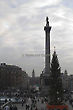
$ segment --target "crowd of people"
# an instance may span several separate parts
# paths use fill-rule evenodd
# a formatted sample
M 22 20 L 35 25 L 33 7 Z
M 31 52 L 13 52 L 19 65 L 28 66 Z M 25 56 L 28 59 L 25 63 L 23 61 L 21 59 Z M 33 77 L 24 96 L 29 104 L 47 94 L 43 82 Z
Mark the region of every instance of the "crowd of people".
M 26 110 L 38 110 L 39 109 L 38 104 L 39 102 L 41 105 L 41 110 L 46 110 L 46 106 L 44 106 L 44 102 L 45 104 L 46 102 L 47 101 L 42 98 L 28 98 L 26 105 Z
M 48 101 L 46 97 L 44 98 L 35 98 L 37 97 L 31 98 L 30 97 L 26 99 L 26 103 L 23 99 L 22 102 L 23 103 L 19 104 L 21 107 L 20 109 L 17 105 L 17 104 L 13 104 L 11 103 L 5 106 L 2 110 L 48 110 L 50 109 L 48 109 L 47 108 L 47 106 L 46 105 Z M 63 110 L 67 110 L 65 107 Z M 56 110 L 60 110 L 61 109 L 56 109 Z M 50 110 L 53 110 L 55 109 L 51 109 Z M 71 101 L 70 103 L 72 103 Z
M 21 107 L 24 107 L 25 109 L 26 110 L 39 110 L 38 104 L 39 102 L 42 106 L 41 105 L 41 110 L 46 110 L 46 108 L 42 105 L 47 102 L 46 97 L 45 99 L 43 98 L 35 98 L 37 97 L 31 98 L 30 97 L 26 99 L 26 103 L 24 100 L 22 100 Z M 15 105 L 17 104 L 14 104 L 10 103 L 10 104 L 5 106 L 4 109 L 5 110 L 18 110 L 19 108 Z M 23 110 L 23 108 L 21 109 Z M 6 101 L 5 100 L 5 102 L 6 102 Z
M 4 110 L 18 110 L 16 105 L 9 105 L 11 106 L 7 105 L 4 107 Z

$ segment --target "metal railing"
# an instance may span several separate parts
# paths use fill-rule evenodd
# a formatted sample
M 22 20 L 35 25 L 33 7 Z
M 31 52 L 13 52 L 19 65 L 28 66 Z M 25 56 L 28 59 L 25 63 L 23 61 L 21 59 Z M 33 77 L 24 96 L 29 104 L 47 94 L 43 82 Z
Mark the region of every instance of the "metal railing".
M 11 104 L 11 101 L 9 101 L 0 106 L 0 110 L 4 110 L 4 107 Z

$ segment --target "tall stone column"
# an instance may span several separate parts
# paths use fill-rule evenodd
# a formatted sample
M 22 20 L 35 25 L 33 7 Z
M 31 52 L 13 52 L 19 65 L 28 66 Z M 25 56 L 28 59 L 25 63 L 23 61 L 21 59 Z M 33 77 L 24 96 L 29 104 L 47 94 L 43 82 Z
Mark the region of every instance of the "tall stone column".
M 49 80 L 50 72 L 50 34 L 51 26 L 49 26 L 48 16 L 47 18 L 46 16 L 46 26 L 44 26 L 45 34 L 45 38 L 46 36 L 45 41 L 45 71 L 43 71 L 40 77 L 41 83 L 41 95 L 45 96 L 49 94 L 48 90 L 49 92 L 49 82 L 50 78 Z
M 46 17 L 46 26 L 44 27 L 46 39 L 45 40 L 45 75 L 50 75 L 50 33 L 51 27 L 49 25 L 48 17 Z

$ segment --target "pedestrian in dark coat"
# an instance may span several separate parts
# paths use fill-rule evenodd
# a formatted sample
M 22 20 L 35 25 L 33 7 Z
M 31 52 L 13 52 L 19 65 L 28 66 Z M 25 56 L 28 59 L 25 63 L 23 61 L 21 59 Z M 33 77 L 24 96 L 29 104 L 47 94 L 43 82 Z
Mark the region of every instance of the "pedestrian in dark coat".
M 14 105 L 13 110 L 17 110 L 17 107 L 15 106 Z
M 24 104 L 24 100 L 22 100 L 22 108 Z

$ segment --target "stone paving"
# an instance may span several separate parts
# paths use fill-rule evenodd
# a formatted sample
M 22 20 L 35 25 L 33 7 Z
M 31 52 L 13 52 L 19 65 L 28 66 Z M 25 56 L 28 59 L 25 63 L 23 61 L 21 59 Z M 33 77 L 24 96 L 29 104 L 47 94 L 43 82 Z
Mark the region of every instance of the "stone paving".
M 45 101 L 44 104 L 43 102 L 42 104 L 40 100 L 38 103 L 38 100 L 36 104 L 37 110 L 47 110 L 46 105 Z M 14 104 L 17 106 L 18 110 L 26 110 L 26 105 L 25 103 L 22 107 L 22 104 Z M 28 102 L 27 102 L 30 106 L 31 108 L 31 101 L 30 101 Z M 35 110 L 35 106 L 34 108 L 32 110 Z M 28 109 L 31 110 L 30 108 Z
M 41 103 L 41 101 L 40 101 L 36 103 L 37 109 L 38 110 L 47 110 L 46 105 L 46 103 Z M 18 109 L 19 110 L 26 110 L 26 105 L 25 103 L 22 107 L 22 104 L 16 104 L 16 105 Z M 66 105 L 68 105 L 69 109 L 67 110 L 73 110 L 73 109 L 72 105 L 69 104 L 69 100 L 68 102 L 67 100 Z M 31 109 L 34 110 L 35 110 L 35 108 Z M 28 104 L 31 105 L 31 103 Z M 31 110 L 30 108 L 29 110 Z M 27 101 L 27 103 L 28 103 L 28 102 Z
M 68 105 L 69 110 L 73 110 L 73 109 L 72 105 L 69 104 L 69 100 L 68 102 L 67 100 L 66 105 Z

